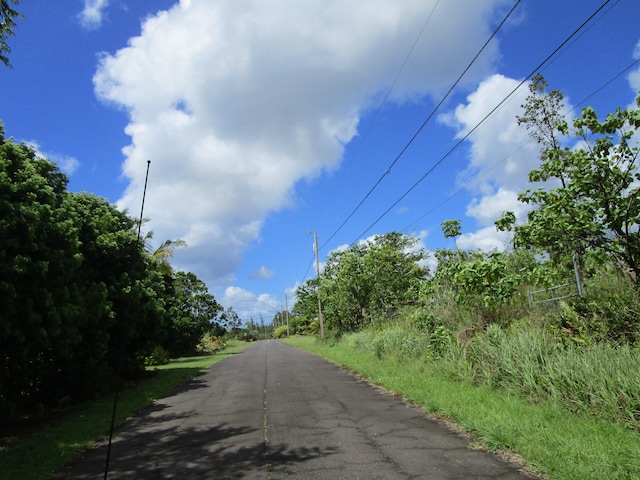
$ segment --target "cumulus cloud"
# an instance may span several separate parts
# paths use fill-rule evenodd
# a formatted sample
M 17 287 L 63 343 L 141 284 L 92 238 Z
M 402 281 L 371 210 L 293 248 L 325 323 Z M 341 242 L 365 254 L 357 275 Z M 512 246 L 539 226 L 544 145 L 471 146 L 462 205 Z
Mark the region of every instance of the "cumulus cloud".
M 519 201 L 517 197 L 520 192 L 501 187 L 496 193 L 478 198 L 474 198 L 467 207 L 466 214 L 471 217 L 476 219 L 481 226 L 493 226 L 495 222 L 502 213 L 506 211 L 513 211 L 518 219 L 523 219 L 528 211 L 530 210 L 530 206 Z
M 152 160 L 145 216 L 149 217 L 157 240 L 183 238 L 191 248 L 176 253 L 176 260 L 216 288 L 232 283 L 244 249 L 257 240 L 266 215 L 295 203 L 295 185 L 301 178 L 313 178 L 338 167 L 345 146 L 357 133 L 361 113 L 376 103 L 389 86 L 432 9 L 436 0 L 372 0 L 365 9 L 358 3 L 339 0 L 314 0 L 287 3 L 281 0 L 183 0 L 178 4 L 145 20 L 140 35 L 129 40 L 129 45 L 112 54 L 103 54 L 93 80 L 97 97 L 126 111 L 130 119 L 126 131 L 132 141 L 124 150 L 123 174 L 130 183 L 118 204 L 133 212 L 141 197 L 147 159 Z M 506 0 L 467 0 L 459 3 L 439 2 L 425 32 L 399 77 L 390 98 L 399 103 L 441 93 L 466 65 L 489 35 L 496 11 L 507 4 Z M 499 45 L 493 42 L 466 79 L 476 82 L 492 71 Z M 104 2 L 94 2 L 96 12 L 103 12 Z
M 468 190 L 476 195 L 467 207 L 466 214 L 476 220 L 480 228 L 477 232 L 464 234 L 457 241 L 461 248 L 478 248 L 484 250 L 502 250 L 510 238 L 510 232 L 497 232 L 494 223 L 503 211 L 513 211 L 519 220 L 523 220 L 531 207 L 518 201 L 516 196 L 530 185 L 528 181 L 528 172 L 539 165 L 539 146 L 529 138 L 526 129 L 517 125 L 516 116 L 522 115 L 521 105 L 525 103 L 529 90 L 525 84 L 480 127 L 469 137 L 470 147 L 468 168 L 460 175 L 459 180 Z M 458 106 L 440 119 L 456 129 L 460 139 L 473 128 L 504 98 L 522 81 L 495 74 L 482 81 L 475 91 L 468 95 L 466 103 Z
M 632 88 L 634 95 L 638 95 L 640 91 L 640 66 L 630 72 L 627 78 L 630 86 Z M 634 60 L 640 60 L 640 41 L 638 41 L 634 50 L 633 55 Z M 629 108 L 636 108 L 635 97 L 634 100 L 629 106 Z
M 274 312 L 280 310 L 280 304 L 276 298 L 272 295 L 265 294 L 257 295 L 254 293 L 236 286 L 230 286 L 225 289 L 224 294 L 220 302 L 223 305 L 232 305 L 234 310 L 239 316 L 242 321 L 246 322 L 252 319 L 255 322 L 259 321 L 260 315 L 266 312 Z M 272 318 L 262 318 L 266 323 L 270 323 Z
M 495 227 L 484 227 L 475 232 L 463 234 L 457 239 L 457 244 L 462 250 L 477 249 L 484 251 L 491 251 L 495 250 L 500 251 L 504 251 L 509 245 L 511 237 L 510 232 L 506 232 L 496 231 Z
M 35 149 L 37 156 L 47 159 L 57 164 L 61 171 L 65 173 L 69 176 L 73 175 L 80 165 L 79 160 L 72 156 L 50 152 L 44 152 L 36 141 L 27 141 L 26 143 Z
M 521 105 L 526 101 L 529 91 L 526 84 L 521 87 L 486 121 L 469 137 L 470 148 L 470 161 L 467 169 L 461 176 L 460 180 L 471 190 L 492 194 L 498 188 L 503 187 L 519 191 L 527 187 L 527 173 L 539 164 L 539 146 L 531 141 L 525 128 L 517 125 L 516 115 L 522 115 Z M 467 96 L 467 103 L 458 105 L 455 110 L 441 119 L 458 130 L 457 135 L 460 139 L 473 128 L 510 93 L 520 84 L 520 80 L 512 79 L 499 74 L 495 74 L 482 81 L 476 90 Z
M 264 266 L 261 266 L 254 272 L 249 276 L 250 279 L 255 280 L 261 280 L 270 278 L 274 276 L 275 272 L 267 267 L 263 265 Z
M 79 13 L 78 18 L 83 28 L 90 30 L 94 30 L 100 27 L 102 24 L 106 8 L 109 6 L 110 0 L 85 0 L 83 10 Z

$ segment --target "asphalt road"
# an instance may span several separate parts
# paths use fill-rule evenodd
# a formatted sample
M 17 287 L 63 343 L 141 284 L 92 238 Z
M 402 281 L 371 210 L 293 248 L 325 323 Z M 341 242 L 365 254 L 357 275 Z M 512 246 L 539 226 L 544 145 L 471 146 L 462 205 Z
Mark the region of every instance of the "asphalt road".
M 156 402 L 153 406 L 121 428 L 112 448 L 108 479 L 269 479 L 292 478 L 327 479 L 520 479 L 529 478 L 493 454 L 469 448 L 468 440 L 441 424 L 429 420 L 420 409 L 405 404 L 395 397 L 372 386 L 330 363 L 277 341 L 265 341 L 256 344 L 218 363 L 171 395 Z M 106 446 L 101 445 L 67 470 L 64 478 L 78 480 L 104 478 Z

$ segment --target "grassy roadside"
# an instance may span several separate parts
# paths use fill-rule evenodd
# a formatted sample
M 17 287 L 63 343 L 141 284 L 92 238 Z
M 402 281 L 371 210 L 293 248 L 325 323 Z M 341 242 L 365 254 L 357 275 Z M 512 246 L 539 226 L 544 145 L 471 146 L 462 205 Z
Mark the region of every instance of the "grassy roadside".
M 0 479 L 38 480 L 52 477 L 63 465 L 81 454 L 83 450 L 108 437 L 113 405 L 113 396 L 110 395 L 57 414 L 56 418 L 32 429 L 29 434 L 18 434 L 8 438 L 0 437 Z M 134 386 L 125 388 L 120 392 L 118 404 L 116 423 L 120 424 L 136 414 L 155 400 L 166 395 L 178 386 L 213 364 L 249 346 L 245 343 L 233 342 L 223 351 L 213 355 L 179 359 L 161 367 L 153 367 L 158 370 L 154 376 Z
M 622 426 L 591 417 L 574 415 L 551 403 L 531 404 L 517 396 L 485 387 L 475 387 L 469 384 L 444 379 L 434 371 L 428 371 L 421 362 L 400 362 L 390 359 L 380 360 L 370 353 L 350 348 L 343 343 L 328 345 L 310 337 L 291 337 L 284 342 L 325 358 L 352 371 L 411 402 L 420 405 L 429 413 L 453 422 L 456 426 L 470 435 L 475 443 L 490 450 L 519 455 L 527 468 L 553 479 L 627 479 L 640 478 L 640 434 Z

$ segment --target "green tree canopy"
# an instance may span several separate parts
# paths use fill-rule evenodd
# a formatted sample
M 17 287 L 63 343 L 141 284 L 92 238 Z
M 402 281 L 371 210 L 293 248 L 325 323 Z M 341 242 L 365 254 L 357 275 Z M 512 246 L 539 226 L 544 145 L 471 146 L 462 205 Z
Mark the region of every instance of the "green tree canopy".
M 166 332 L 166 284 L 136 238 L 135 221 L 103 199 L 86 193 L 71 193 L 66 190 L 67 178 L 54 163 L 37 156 L 33 148 L 6 138 L 0 125 L 0 307 L 0 415 L 39 405 L 55 405 L 64 398 L 75 400 L 88 397 L 111 385 L 117 372 L 129 374 L 144 368 L 141 360 Z
M 6 67 L 11 68 L 11 64 L 8 55 L 10 53 L 11 49 L 8 44 L 8 37 L 14 35 L 14 27 L 16 26 L 15 19 L 23 16 L 12 7 L 8 0 L 0 0 L 0 60 L 4 63 Z M 19 0 L 11 0 L 12 4 L 17 5 Z
M 344 250 L 335 251 L 329 256 L 324 270 L 321 275 L 319 290 L 328 327 L 340 332 L 356 330 L 366 323 L 372 322 L 374 318 L 387 318 L 395 314 L 401 306 L 415 300 L 421 279 L 426 275 L 427 270 L 418 264 L 425 258 L 424 250 L 417 248 L 417 239 L 395 232 L 376 236 L 373 240 L 356 244 Z
M 210 331 L 223 309 L 209 292 L 206 284 L 193 273 L 177 271 L 173 283 L 173 295 L 172 304 L 169 311 L 172 324 L 172 332 L 169 337 L 167 347 L 175 355 L 189 354 L 193 352 L 204 334 Z
M 574 122 L 573 136 L 580 140 L 574 149 L 563 145 L 561 140 L 570 131 L 562 116 L 562 93 L 556 90 L 547 93 L 545 80 L 539 75 L 531 85 L 531 94 L 524 105 L 525 115 L 518 120 L 542 146 L 540 168 L 529 172 L 529 181 L 537 183 L 542 182 L 542 186 L 522 192 L 518 199 L 537 207 L 528 213 L 528 222 L 515 227 L 515 245 L 543 248 L 554 258 L 576 255 L 582 257 L 587 251 L 604 254 L 615 260 L 622 267 L 631 271 L 636 282 L 640 274 L 640 174 L 638 167 L 638 148 L 636 132 L 640 126 L 640 95 L 636 102 L 637 108 L 625 110 L 619 109 L 600 120 L 592 107 L 583 108 L 581 115 Z M 499 220 L 499 229 L 514 228 L 514 215 L 506 214 Z
M 441 225 L 442 231 L 445 238 L 454 238 L 454 243 L 457 250 L 457 238 L 461 233 L 461 225 L 460 220 L 445 220 Z

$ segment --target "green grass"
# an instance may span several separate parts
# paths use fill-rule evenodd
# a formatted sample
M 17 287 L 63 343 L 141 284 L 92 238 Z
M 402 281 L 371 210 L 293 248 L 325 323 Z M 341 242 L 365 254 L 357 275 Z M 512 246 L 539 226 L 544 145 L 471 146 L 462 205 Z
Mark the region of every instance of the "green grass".
M 519 456 L 526 467 L 532 471 L 547 475 L 551 479 L 629 479 L 640 478 L 640 433 L 619 424 L 590 416 L 573 414 L 550 401 L 533 404 L 518 395 L 484 386 L 477 387 L 468 382 L 448 380 L 435 368 L 428 369 L 423 361 L 399 362 L 392 357 L 378 359 L 373 352 L 352 347 L 344 340 L 334 345 L 319 342 L 312 337 L 289 337 L 287 343 L 325 358 L 400 396 L 406 400 L 421 406 L 429 413 L 454 423 L 456 427 L 470 435 L 475 444 L 491 450 Z
M 13 436 L 0 438 L 0 479 L 38 480 L 52 477 L 64 465 L 80 455 L 83 450 L 108 437 L 114 398 L 110 395 L 57 414 L 55 419 L 38 426 L 32 427 L 29 432 L 16 432 Z M 149 368 L 156 371 L 150 378 L 136 385 L 122 389 L 119 395 L 116 419 L 116 423 L 120 424 L 136 414 L 157 399 L 165 396 L 178 386 L 213 364 L 245 348 L 248 344 L 232 343 L 227 349 L 214 355 L 182 358 L 162 366 Z

